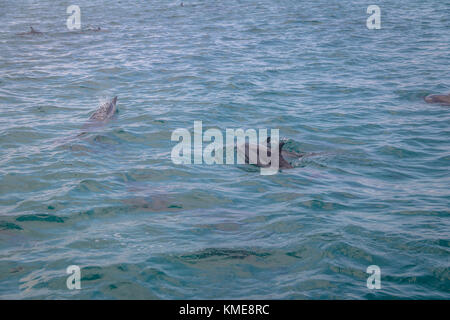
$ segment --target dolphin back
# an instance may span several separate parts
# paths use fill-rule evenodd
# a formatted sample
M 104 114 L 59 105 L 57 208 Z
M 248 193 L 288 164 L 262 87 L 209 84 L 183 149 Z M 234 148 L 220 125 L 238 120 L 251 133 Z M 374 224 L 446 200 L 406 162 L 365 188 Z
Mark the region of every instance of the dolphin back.
M 446 105 L 450 105 L 450 93 L 449 95 L 435 94 L 431 94 L 433 95 L 429 95 L 424 98 L 425 102 L 430 103 L 438 103 Z
M 107 102 L 103 104 L 91 115 L 90 120 L 101 121 L 105 121 L 111 119 L 115 114 L 117 110 L 116 105 L 117 100 L 117 96 L 112 99 L 112 100 Z
M 261 163 L 260 158 L 261 153 L 263 152 L 267 154 L 267 156 L 271 156 L 272 152 L 271 151 L 271 141 L 269 136 L 266 142 L 266 146 L 262 145 L 251 145 L 247 142 L 242 146 L 240 147 L 240 151 L 243 152 L 244 158 L 246 164 L 250 164 L 250 153 L 252 152 L 256 153 L 257 158 L 257 162 L 255 165 L 258 167 L 270 167 L 272 163 L 266 164 Z M 282 153 L 282 149 L 286 142 L 284 141 L 280 141 L 278 146 L 279 150 L 278 156 L 279 158 L 278 164 L 280 169 L 287 169 L 294 167 L 283 157 Z M 241 149 L 244 148 L 244 150 Z

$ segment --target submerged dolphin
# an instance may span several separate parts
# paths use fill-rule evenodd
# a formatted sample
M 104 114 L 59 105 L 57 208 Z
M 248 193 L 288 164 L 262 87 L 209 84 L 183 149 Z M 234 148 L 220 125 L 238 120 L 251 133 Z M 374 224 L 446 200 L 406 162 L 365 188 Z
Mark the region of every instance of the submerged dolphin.
M 257 163 L 253 165 L 255 165 L 258 167 L 267 168 L 271 166 L 271 162 L 265 164 L 260 161 L 260 154 L 267 154 L 267 157 L 271 158 L 271 148 L 270 137 L 268 137 L 266 142 L 266 146 L 260 145 L 254 146 L 247 143 L 243 146 L 245 148 L 244 152 L 245 162 L 247 164 L 254 164 L 250 162 L 250 152 L 255 152 L 257 156 Z M 283 153 L 286 154 L 282 149 L 286 142 L 284 141 L 280 141 L 278 146 L 279 150 L 278 155 L 279 159 L 278 163 L 279 169 L 286 169 L 295 168 L 283 157 Z M 295 155 L 301 157 L 302 155 L 294 153 Z M 287 152 L 287 154 L 294 154 L 291 152 Z
M 114 117 L 117 111 L 116 104 L 117 100 L 117 96 L 112 99 L 112 100 L 105 103 L 100 106 L 91 116 L 89 120 L 94 121 L 98 121 L 102 122 L 107 121 Z
M 450 105 L 450 94 L 446 95 L 431 94 L 433 95 L 429 95 L 424 98 L 425 102 L 430 103 L 438 103 L 446 105 Z
M 92 31 L 94 32 L 107 31 L 98 26 L 96 27 L 88 26 L 90 27 L 88 27 L 82 31 Z

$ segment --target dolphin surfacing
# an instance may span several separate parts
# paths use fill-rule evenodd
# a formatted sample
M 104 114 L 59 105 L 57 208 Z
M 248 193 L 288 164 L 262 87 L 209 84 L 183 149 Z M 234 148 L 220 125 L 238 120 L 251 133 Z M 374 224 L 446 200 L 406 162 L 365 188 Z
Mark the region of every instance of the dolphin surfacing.
M 32 27 L 30 25 L 30 33 L 33 34 L 42 34 L 42 32 L 36 30 Z
M 87 122 L 83 125 L 83 129 L 88 131 L 84 131 L 77 135 L 77 137 L 83 136 L 93 129 L 102 126 L 114 117 L 117 111 L 116 102 L 117 104 L 117 96 L 112 99 L 113 100 L 108 101 L 103 104 L 92 114 Z
M 434 94 L 430 95 L 429 95 L 424 98 L 425 102 L 430 103 L 437 103 L 445 105 L 450 105 L 450 94 L 446 95 Z
M 30 27 L 30 31 L 28 32 L 20 33 L 16 35 L 42 35 L 43 33 L 34 29 L 31 25 Z
M 267 145 L 266 146 L 260 145 L 251 145 L 247 142 L 240 148 L 244 147 L 244 156 L 246 164 L 253 164 L 258 167 L 265 168 L 271 167 L 271 162 L 267 163 L 263 163 L 260 159 L 260 154 L 266 153 L 269 158 L 271 155 L 271 140 L 269 136 L 266 141 Z M 281 140 L 278 145 L 279 150 L 278 155 L 279 159 L 278 160 L 278 165 L 279 169 L 288 169 L 295 168 L 283 157 L 282 150 L 283 147 L 286 142 Z M 251 152 L 255 152 L 257 156 L 257 163 L 251 163 L 250 158 Z
M 114 117 L 117 111 L 116 103 L 117 101 L 117 96 L 112 99 L 112 100 L 107 102 L 103 104 L 93 113 L 89 119 L 89 120 L 93 121 L 104 122 L 109 120 Z

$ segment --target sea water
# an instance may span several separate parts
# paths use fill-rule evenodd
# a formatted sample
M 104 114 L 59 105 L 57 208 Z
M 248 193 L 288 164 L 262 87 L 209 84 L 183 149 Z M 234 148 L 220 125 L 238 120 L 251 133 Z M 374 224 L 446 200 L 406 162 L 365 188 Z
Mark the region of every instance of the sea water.
M 380 28 L 368 28 L 368 1 L 231 0 L 225 1 L 157 1 L 99 1 L 1 0 L 0 5 L 0 299 L 128 299 L 240 299 L 450 299 L 450 191 L 450 107 L 424 103 L 426 94 L 450 92 L 450 4 L 446 1 L 393 0 L 380 2 Z M 202 121 L 204 130 L 211 128 L 277 129 L 286 141 L 285 149 L 302 154 L 291 169 L 265 176 L 252 166 L 192 164 L 178 165 L 171 160 L 172 134 L 178 127 L 193 131 L 194 121 Z M 118 114 L 112 121 L 84 130 L 87 119 L 99 105 L 117 95 Z M 79 266 L 81 290 L 67 287 L 67 267 Z M 68 30 L 69 5 L 80 7 L 81 29 Z M 368 266 L 379 267 L 380 290 L 368 285 Z M 28 31 L 30 25 L 44 34 L 17 35 Z

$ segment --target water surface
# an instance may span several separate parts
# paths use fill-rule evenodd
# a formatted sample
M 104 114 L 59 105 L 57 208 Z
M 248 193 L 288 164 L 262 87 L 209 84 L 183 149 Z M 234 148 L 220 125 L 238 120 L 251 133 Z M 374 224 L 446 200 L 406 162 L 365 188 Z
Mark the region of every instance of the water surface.
M 0 248 L 0 298 L 99 299 L 119 298 L 173 299 L 238 298 L 279 299 L 450 299 L 449 245 L 450 155 L 449 107 L 425 104 L 423 97 L 430 93 L 450 93 L 450 4 L 446 1 L 382 1 L 381 30 L 367 30 L 367 1 L 245 1 L 184 1 L 184 8 L 176 1 L 21 1 L 3 0 L 0 4 Z M 204 128 L 279 128 L 291 151 L 320 154 L 297 161 L 296 168 L 271 176 L 261 176 L 257 170 L 225 165 L 174 165 L 171 160 L 171 134 L 177 127 L 192 130 L 194 121 L 202 120 Z M 118 118 L 77 138 L 90 114 L 105 100 L 118 95 Z M 66 8 L 72 4 L 80 5 L 83 31 L 71 32 L 66 29 Z M 81 290 L 66 289 L 67 266 L 79 264 L 82 273 Z M 366 285 L 368 265 L 381 267 L 381 290 L 369 290 Z M 44 35 L 17 36 L 31 25 Z M 102 32 L 87 31 L 100 25 Z

